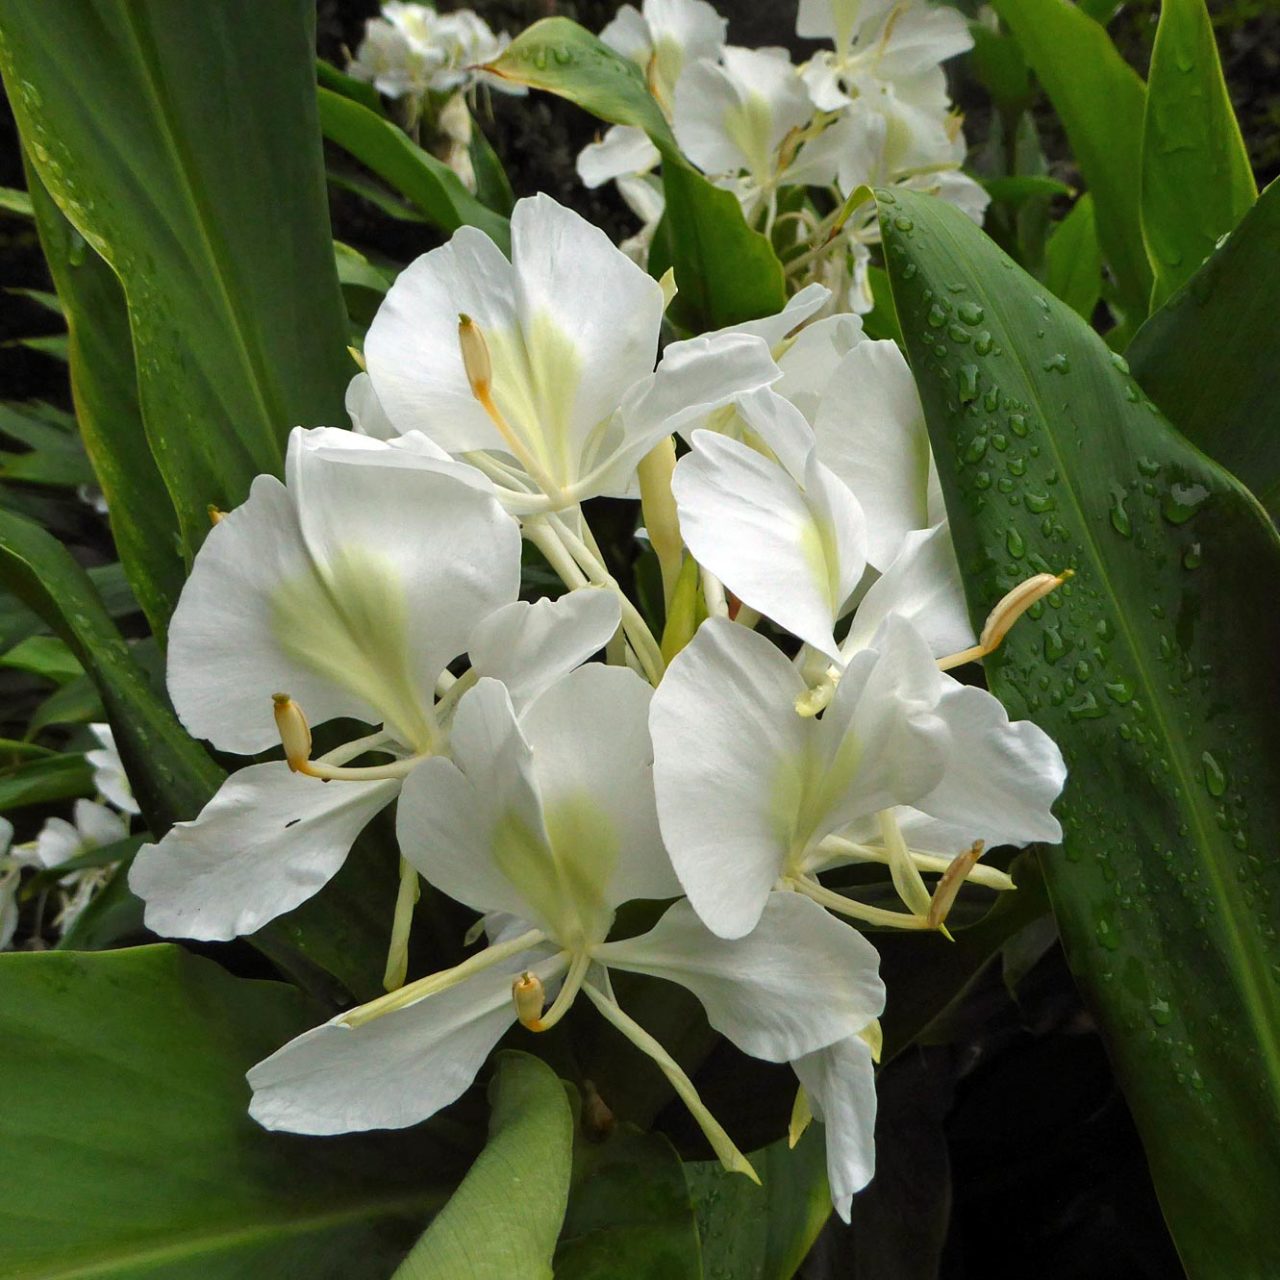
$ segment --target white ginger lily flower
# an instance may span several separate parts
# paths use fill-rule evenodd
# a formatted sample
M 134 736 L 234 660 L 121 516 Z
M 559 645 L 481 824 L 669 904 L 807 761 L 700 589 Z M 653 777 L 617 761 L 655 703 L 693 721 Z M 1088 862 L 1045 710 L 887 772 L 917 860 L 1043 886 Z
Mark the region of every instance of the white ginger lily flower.
M 972 47 L 973 41 L 964 16 L 952 9 L 911 0 L 895 3 L 883 0 L 801 0 L 796 31 L 804 38 L 830 39 L 836 48 L 818 54 L 800 71 L 816 106 L 823 111 L 840 111 L 877 82 L 893 84 L 903 98 L 923 104 L 946 104 L 946 86 L 940 63 Z
M 739 333 L 672 344 L 654 372 L 664 301 L 663 289 L 617 249 L 603 232 L 544 195 L 519 201 L 513 215 L 511 261 L 482 233 L 467 227 L 408 267 L 391 288 L 367 335 L 365 354 L 373 389 L 388 418 L 399 431 L 421 431 L 450 454 L 466 458 L 497 480 L 499 495 L 509 509 L 523 515 L 571 508 L 589 496 L 633 494 L 637 463 L 660 439 L 743 391 L 767 384 L 779 375 L 763 341 Z
M 441 456 L 419 435 L 387 444 L 346 431 L 298 429 L 291 438 L 285 485 L 267 476 L 256 480 L 247 503 L 218 522 L 199 554 L 170 629 L 169 686 L 178 713 L 192 733 L 239 755 L 257 753 L 286 737 L 287 761 L 253 764 L 231 775 L 195 822 L 178 824 L 159 843 L 139 850 L 129 883 L 147 902 L 146 923 L 159 933 L 218 940 L 250 932 L 311 897 L 335 874 L 363 826 L 398 795 L 401 780 L 421 757 L 447 749 L 447 714 L 465 684 L 435 703 L 436 686 L 450 684 L 445 666 L 469 650 L 474 671 L 507 679 L 521 699 L 600 649 L 618 628 L 619 604 L 604 592 L 585 591 L 533 606 L 519 602 L 520 532 L 477 471 Z M 312 762 L 301 706 L 316 723 L 345 716 L 383 727 Z M 349 762 L 370 751 L 392 757 L 389 764 L 350 767 Z M 292 696 L 277 701 L 278 719 L 270 715 L 271 699 L 283 690 Z
M 889 612 L 870 645 L 853 653 L 831 689 L 821 721 L 795 714 L 811 695 L 800 672 L 767 640 L 722 618 L 707 621 L 673 663 L 654 700 L 651 724 L 655 745 L 655 775 L 663 834 L 685 891 L 710 928 L 729 937 L 750 928 L 763 896 L 776 887 L 792 887 L 836 911 L 875 924 L 913 929 L 941 928 L 963 879 L 1005 890 L 1012 884 L 1002 873 L 975 865 L 984 845 L 1058 841 L 1062 832 L 1050 809 L 1065 781 L 1065 766 L 1053 741 L 1031 722 L 1012 722 L 995 697 L 942 674 L 923 637 L 902 617 Z M 816 880 L 826 868 L 861 859 L 886 863 L 909 914 L 883 910 L 837 894 Z M 923 883 L 924 872 L 943 876 L 932 894 Z
M 785 50 L 772 48 L 753 49 L 725 46 L 719 63 L 703 58 L 688 67 L 677 85 L 672 125 L 681 150 L 706 173 L 732 184 L 750 217 L 763 197 L 776 196 L 777 187 L 789 181 L 789 157 L 783 153 L 783 141 L 812 121 L 814 108 Z
M 760 926 L 748 937 L 728 942 L 709 932 L 686 901 L 676 902 L 644 936 L 606 942 L 617 907 L 630 900 L 673 897 L 680 889 L 658 833 L 646 723 L 651 689 L 627 670 L 595 665 L 581 668 L 546 689 L 518 715 L 503 685 L 483 679 L 460 701 L 454 723 L 452 760 L 429 760 L 406 781 L 397 825 L 404 854 L 445 893 L 503 923 L 492 945 L 452 970 L 432 975 L 303 1035 L 251 1070 L 252 1114 L 267 1127 L 314 1133 L 412 1125 L 459 1097 L 499 1038 L 517 1021 L 537 1032 L 556 1024 L 580 992 L 665 1072 L 728 1168 L 751 1173 L 750 1166 L 700 1100 L 692 1083 L 667 1052 L 617 1005 L 607 973 L 611 968 L 657 976 L 683 984 L 701 999 L 713 1026 L 750 1054 L 772 1061 L 793 1061 L 844 1040 L 879 1015 L 884 997 L 874 950 L 856 933 L 795 894 L 768 895 L 757 912 Z
M 724 46 L 727 23 L 705 0 L 645 0 L 641 10 L 625 4 L 600 34 L 601 41 L 640 67 L 654 96 L 667 118 L 671 117 L 676 85 L 685 67 L 700 59 L 717 60 Z M 660 163 L 660 153 L 644 131 L 634 126 L 612 125 L 599 140 L 588 145 L 578 156 L 577 171 L 587 188 L 595 188 L 608 181 L 646 175 Z M 636 209 L 621 180 L 618 188 L 650 233 L 662 211 L 660 203 L 656 217 Z
M 51 870 L 91 852 L 120 842 L 128 836 L 128 821 L 106 805 L 81 798 L 74 803 L 71 821 L 56 816 L 47 820 L 34 841 L 12 846 L 13 826 L 6 820 L 0 818 L 0 950 L 8 949 L 18 923 L 17 895 L 23 869 Z M 53 924 L 61 932 L 66 932 L 110 873 L 110 867 L 89 867 L 67 872 L 58 879 L 61 908 Z
M 96 723 L 87 726 L 100 746 L 85 753 L 92 770 L 93 783 L 98 793 L 109 803 L 122 813 L 136 815 L 140 811 L 114 740 L 113 731 L 108 723 Z

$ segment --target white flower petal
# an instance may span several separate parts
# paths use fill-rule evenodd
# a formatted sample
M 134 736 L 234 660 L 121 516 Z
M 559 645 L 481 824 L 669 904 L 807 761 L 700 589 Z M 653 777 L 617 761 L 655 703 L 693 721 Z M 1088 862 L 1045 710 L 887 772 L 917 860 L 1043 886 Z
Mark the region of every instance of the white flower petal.
M 913 376 L 896 344 L 890 341 L 867 341 L 857 344 L 838 366 L 814 421 L 819 458 L 855 492 L 867 516 L 868 561 L 878 569 L 885 570 L 897 554 L 906 532 L 935 525 L 944 515 L 922 410 Z
M 478 449 L 504 449 L 504 441 L 473 394 L 462 361 L 457 329 L 460 312 L 473 317 L 493 346 L 517 333 L 513 266 L 488 236 L 472 227 L 460 227 L 448 243 L 416 259 L 399 276 L 387 294 L 367 333 L 364 352 L 373 387 L 389 419 L 399 431 L 420 430 L 451 454 Z M 495 365 L 495 387 L 504 373 Z
M 396 1130 L 425 1120 L 458 1098 L 469 1087 L 491 1050 L 516 1019 L 512 993 L 513 971 L 505 966 L 482 972 L 453 987 L 351 1029 L 338 1019 L 302 1034 L 246 1073 L 253 1092 L 249 1113 L 265 1128 L 320 1135 L 383 1128 Z
M 660 153 L 643 130 L 633 126 L 612 125 L 600 140 L 589 144 L 579 153 L 576 163 L 577 172 L 586 187 L 594 189 L 611 180 L 621 177 L 647 173 L 660 163 Z
M 992 847 L 1007 844 L 1019 846 L 1039 841 L 1056 844 L 1062 840 L 1061 826 L 1050 810 L 1065 782 L 1066 766 L 1053 740 L 1031 721 L 1011 721 L 1003 705 L 989 692 L 944 677 L 945 689 L 939 710 L 951 728 L 952 748 L 943 777 L 932 791 L 912 803 L 924 813 L 965 833 L 961 847 L 979 838 Z
M 363 371 L 354 376 L 348 385 L 345 397 L 345 407 L 355 432 L 384 440 L 393 439 L 398 433 L 379 401 L 368 373 Z
M 506 685 L 517 712 L 553 683 L 602 649 L 620 626 L 620 607 L 617 597 L 607 590 L 584 589 L 567 593 L 556 600 L 517 601 L 496 611 L 478 625 L 471 637 L 469 651 L 473 668 L 481 675 L 497 679 Z
M 824 1124 L 828 1181 L 834 1207 L 844 1222 L 850 1222 L 852 1197 L 873 1179 L 875 1159 L 874 1133 L 877 1104 L 871 1049 L 861 1037 L 855 1035 L 792 1061 L 793 1068 L 809 1097 L 813 1113 Z
M 787 659 L 765 638 L 720 618 L 707 621 L 672 663 L 653 697 L 650 719 L 655 751 L 654 770 L 661 830 L 681 884 L 706 925 L 722 937 L 739 937 L 757 923 L 786 859 L 792 818 L 801 788 L 807 724 L 794 712 L 794 702 L 805 686 Z
M 694 449 L 677 464 L 672 483 L 683 536 L 694 556 L 744 602 L 834 659 L 839 654 L 832 629 L 845 601 L 866 567 L 859 542 L 863 523 L 857 501 L 831 474 L 813 468 L 804 490 L 777 464 L 740 442 L 706 431 L 694 432 Z
M 878 954 L 861 934 L 802 895 L 775 891 L 769 896 L 757 927 L 743 937 L 729 941 L 709 932 L 686 899 L 674 904 L 648 934 L 599 947 L 596 956 L 607 966 L 664 978 L 692 990 L 706 1008 L 710 1024 L 750 1055 L 772 1062 L 788 1061 L 852 1035 L 883 1011 L 885 991 L 878 974 Z
M 573 871 L 571 880 L 610 909 L 635 898 L 668 898 L 680 894 L 680 886 L 660 837 L 652 779 L 652 750 L 647 723 L 652 691 L 646 682 L 628 669 L 592 664 L 577 669 L 547 689 L 521 716 L 521 728 L 532 750 L 533 771 L 542 800 L 544 819 L 560 861 Z
M 944 522 L 931 529 L 914 531 L 905 535 L 900 552 L 878 580 L 868 590 L 859 605 L 850 629 L 840 646 L 845 657 L 871 645 L 884 619 L 892 613 L 904 618 L 921 634 L 935 658 L 957 653 L 973 645 L 977 640 L 970 622 L 948 523 Z
M 146 902 L 145 923 L 159 935 L 224 940 L 252 932 L 310 898 L 326 884 L 343 864 L 356 837 L 377 812 L 393 801 L 400 787 L 396 781 L 327 782 L 291 773 L 283 762 L 254 764 L 231 775 L 194 821 L 175 825 L 159 843 L 141 847 L 129 871 L 129 887 Z

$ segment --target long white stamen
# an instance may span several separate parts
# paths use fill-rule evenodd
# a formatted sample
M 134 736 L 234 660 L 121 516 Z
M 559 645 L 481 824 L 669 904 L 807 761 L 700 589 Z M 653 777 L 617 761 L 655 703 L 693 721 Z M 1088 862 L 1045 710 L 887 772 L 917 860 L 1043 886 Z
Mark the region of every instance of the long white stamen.
M 418 870 L 402 856 L 400 860 L 400 878 L 383 981 L 384 991 L 395 991 L 403 986 L 407 972 L 409 935 L 412 927 L 413 911 L 420 895 L 421 882 Z
M 515 938 L 492 946 L 454 967 L 425 977 L 369 1002 L 349 1012 L 340 1019 L 341 1024 L 355 1028 L 386 1014 L 408 1007 L 427 997 L 452 987 L 472 976 L 544 941 L 546 936 L 541 930 L 533 929 Z
M 926 918 L 901 912 L 884 909 L 857 901 L 827 888 L 816 881 L 806 877 L 796 877 L 789 882 L 789 886 L 828 909 L 865 923 L 883 927 L 926 932 L 934 927 Z
M 606 1019 L 658 1065 L 686 1106 L 708 1140 L 726 1171 L 743 1173 L 759 1186 L 760 1180 L 753 1167 L 702 1101 L 692 1081 L 661 1044 L 612 1001 L 590 983 L 584 983 L 582 990 Z
M 806 871 L 818 871 L 841 859 L 852 861 L 888 864 L 889 858 L 888 851 L 882 846 L 859 843 L 837 836 L 827 836 L 817 846 L 817 852 L 828 857 L 806 862 Z M 967 877 L 968 882 L 999 891 L 1011 891 L 1016 887 L 1011 877 L 1005 872 L 979 863 L 969 869 Z M 909 855 L 917 867 L 924 873 L 945 874 L 953 864 L 954 856 L 909 849 Z
M 884 810 L 879 813 L 878 818 L 882 839 L 888 856 L 888 865 L 895 888 L 903 902 L 913 914 L 927 917 L 931 908 L 932 897 L 910 855 L 900 829 L 891 810 Z

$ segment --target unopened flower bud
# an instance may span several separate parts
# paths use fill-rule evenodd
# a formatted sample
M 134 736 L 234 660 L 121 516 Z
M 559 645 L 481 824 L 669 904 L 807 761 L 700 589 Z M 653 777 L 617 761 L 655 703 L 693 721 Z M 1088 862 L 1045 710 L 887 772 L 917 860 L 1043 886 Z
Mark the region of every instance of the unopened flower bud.
M 275 720 L 285 751 L 286 761 L 293 772 L 306 772 L 310 759 L 312 743 L 308 722 L 300 707 L 287 693 L 275 693 L 273 699 Z
M 542 981 L 533 973 L 525 971 L 513 983 L 512 992 L 518 1020 L 526 1028 L 532 1030 L 541 1030 L 541 1017 L 545 1003 L 545 990 Z

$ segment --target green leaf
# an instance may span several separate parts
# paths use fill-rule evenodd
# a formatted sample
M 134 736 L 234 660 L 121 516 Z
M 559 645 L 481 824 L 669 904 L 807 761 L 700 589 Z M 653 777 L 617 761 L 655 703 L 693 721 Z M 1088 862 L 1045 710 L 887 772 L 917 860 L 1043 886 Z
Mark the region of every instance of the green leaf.
M 21 217 L 33 217 L 33 212 L 29 195 L 25 191 L 6 187 L 0 187 L 0 211 Z
M 679 291 L 671 312 L 685 328 L 695 331 L 737 323 L 779 311 L 786 299 L 782 267 L 767 237 L 747 225 L 735 195 L 712 184 L 685 159 L 639 68 L 566 17 L 543 18 L 518 36 L 488 69 L 508 79 L 565 97 L 605 121 L 643 128 L 662 154 L 666 212 L 657 233 L 649 266 L 655 276 L 673 266 Z
M 702 1246 L 703 1274 L 708 1277 L 731 1277 L 735 1280 L 791 1280 L 829 1216 L 832 1208 L 825 1170 L 825 1144 L 821 1124 L 814 1122 L 793 1150 L 784 1139 L 747 1155 L 762 1180 L 758 1187 L 740 1174 L 727 1173 L 717 1161 L 685 1163 L 685 1172 L 695 1203 Z
M 70 379 L 82 438 L 108 506 L 113 539 L 125 572 L 155 634 L 162 643 L 185 576 L 176 511 L 151 451 L 142 418 L 128 313 L 123 292 L 112 270 L 94 253 L 58 209 L 29 164 L 28 179 L 42 248 L 66 310 L 70 334 Z
M 1090 321 L 1101 294 L 1102 278 L 1102 261 L 1097 236 L 1093 197 L 1089 192 L 1081 196 L 1065 219 L 1057 226 L 1046 247 L 1045 276 L 1046 284 L 1052 292 L 1086 320 Z
M 255 474 L 281 470 L 285 437 L 293 426 L 340 422 L 347 371 L 345 317 L 332 257 L 319 133 L 314 102 L 314 5 L 305 0 L 230 0 L 214 5 L 174 5 L 162 0 L 92 0 L 70 7 L 52 25 L 42 0 L 1 0 L 0 66 L 27 153 L 59 208 L 119 277 L 127 300 L 146 435 L 177 510 L 186 555 L 192 555 L 208 530 L 207 504 L 228 508 L 242 501 Z
M 81 675 L 56 690 L 39 705 L 28 724 L 26 737 L 34 739 L 46 728 L 55 725 L 84 724 L 103 720 L 106 714 L 95 684 L 87 675 Z
M 1170 428 L 1094 332 L 1065 305 L 1050 298 L 962 216 L 938 201 L 900 191 L 880 194 L 882 232 L 908 352 L 921 392 L 973 616 L 979 619 L 1009 586 L 1039 570 L 1073 568 L 1075 576 L 1016 627 L 987 665 L 989 683 L 1014 716 L 1034 719 L 1058 741 L 1071 771 L 1063 799 L 1064 849 L 1044 853 L 1042 865 L 1069 959 L 1107 1041 L 1143 1139 L 1167 1221 L 1192 1276 L 1268 1275 L 1274 1255 L 1274 1206 L 1280 1193 L 1280 866 L 1270 855 L 1280 837 L 1280 812 L 1272 779 L 1280 763 L 1280 733 L 1274 711 L 1280 696 L 1280 617 L 1264 584 L 1280 570 L 1280 540 L 1251 494 Z M 930 318 L 939 312 L 973 328 L 973 344 L 936 344 Z
M 86 575 L 63 546 L 36 524 L 0 511 L 0 579 L 51 626 L 96 683 L 145 819 L 153 832 L 160 836 L 173 822 L 194 817 L 221 780 L 222 771 L 181 728 L 171 710 L 156 697 Z
M 321 87 L 357 102 L 379 115 L 385 115 L 382 100 L 376 88 L 370 82 L 357 79 L 340 71 L 336 67 L 319 58 L 316 63 L 317 84 Z
M 554 1072 L 538 1059 L 522 1053 L 504 1052 L 497 1057 L 497 1068 L 490 1086 L 491 1114 L 489 1140 L 460 1186 L 394 1275 L 399 1280 L 552 1280 L 551 1262 L 568 1198 L 572 1157 L 573 1121 L 566 1090 Z
M 1018 206 L 1035 197 L 1050 197 L 1069 196 L 1074 193 L 1071 187 L 1045 174 L 1016 174 L 982 180 L 982 185 L 994 201 Z
M 264 1132 L 247 1115 L 246 1069 L 319 1019 L 317 1013 L 293 987 L 233 978 L 212 963 L 168 945 L 92 954 L 59 951 L 0 955 L 0 1033 L 6 1046 L 6 1104 L 0 1116 L 0 1161 L 22 1175 L 10 1179 L 0 1209 L 0 1274 L 45 1278 L 224 1280 L 249 1276 L 297 1276 L 384 1280 L 423 1221 L 437 1207 L 467 1154 L 442 1144 L 430 1126 L 402 1134 L 319 1139 Z
M 63 800 L 91 796 L 94 790 L 92 771 L 82 754 L 64 754 L 56 756 L 37 758 L 0 772 L 0 814 L 26 806 L 41 805 Z
M 397 125 L 359 103 L 323 87 L 318 90 L 320 122 L 326 137 L 409 199 L 433 224 L 449 234 L 462 225 L 476 226 L 507 251 L 511 241 L 507 219 L 489 209 L 470 193 L 450 168 L 415 144 Z
M 1012 32 L 1061 119 L 1095 203 L 1099 241 L 1117 280 L 1126 316 L 1133 325 L 1146 314 L 1153 281 L 1141 230 L 1137 176 L 1140 171 L 1146 91 L 1139 76 L 1126 64 L 1101 25 L 1067 0 L 994 0 L 998 14 Z
M 514 207 L 515 196 L 501 160 L 478 122 L 473 119 L 469 153 L 476 180 L 476 196 L 483 203 L 503 217 L 509 217 Z
M 620 1124 L 602 1140 L 583 1139 L 576 1154 L 573 1184 L 554 1262 L 555 1280 L 613 1280 L 618 1275 L 619 1259 L 625 1257 L 627 1280 L 703 1280 L 701 1249 L 690 1191 L 678 1155 L 665 1137 Z
M 1276 518 L 1280 518 L 1280 404 L 1275 392 L 1275 370 L 1280 367 L 1280 326 L 1275 323 L 1275 298 L 1280 295 L 1280 182 L 1272 182 L 1232 234 L 1188 282 L 1140 329 L 1127 353 L 1138 382 L 1186 437 L 1241 479 Z
M 63 684 L 82 674 L 83 669 L 75 656 L 63 641 L 53 636 L 35 636 L 24 640 L 0 656 L 0 666 L 25 671 L 52 681 L 57 684 Z
M 1142 229 L 1155 278 L 1151 308 L 1158 307 L 1193 274 L 1222 236 L 1233 229 L 1258 197 L 1248 155 L 1224 80 L 1210 18 L 1204 0 L 1162 0 L 1149 73 L 1142 151 L 1141 190 Z

